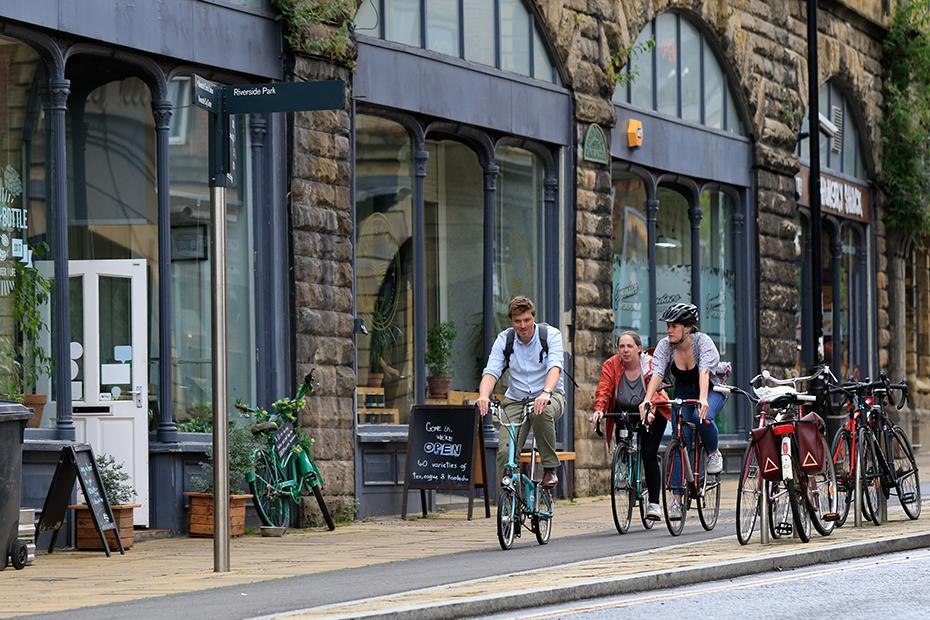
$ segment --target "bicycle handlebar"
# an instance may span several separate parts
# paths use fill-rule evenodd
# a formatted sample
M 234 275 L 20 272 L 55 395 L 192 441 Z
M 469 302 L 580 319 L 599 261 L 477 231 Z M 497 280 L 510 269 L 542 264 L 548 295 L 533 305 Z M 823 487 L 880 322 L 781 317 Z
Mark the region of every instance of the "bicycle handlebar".
M 595 433 L 600 437 L 604 436 L 600 426 L 602 419 L 611 418 L 623 418 L 631 422 L 631 426 L 635 424 L 636 421 L 643 422 L 637 412 L 618 412 L 616 413 L 604 413 L 602 418 L 598 420 L 595 425 Z

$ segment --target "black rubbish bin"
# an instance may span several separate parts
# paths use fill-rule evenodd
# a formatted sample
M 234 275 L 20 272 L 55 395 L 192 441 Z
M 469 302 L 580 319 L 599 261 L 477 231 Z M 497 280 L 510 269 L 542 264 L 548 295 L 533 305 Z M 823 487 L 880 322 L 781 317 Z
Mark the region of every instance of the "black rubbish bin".
M 15 568 L 20 569 L 25 566 L 28 554 L 27 541 L 18 539 L 18 530 L 21 495 L 22 473 L 22 452 L 25 424 L 33 415 L 30 410 L 17 403 L 0 401 L 0 570 L 4 569 L 11 557 Z

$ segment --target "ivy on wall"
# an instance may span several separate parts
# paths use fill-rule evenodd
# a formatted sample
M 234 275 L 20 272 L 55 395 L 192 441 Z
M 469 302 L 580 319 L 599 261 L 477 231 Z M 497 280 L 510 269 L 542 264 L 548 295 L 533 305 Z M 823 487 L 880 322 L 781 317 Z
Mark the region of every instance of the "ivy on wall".
M 272 5 L 279 13 L 277 19 L 282 22 L 284 39 L 290 49 L 295 52 L 326 59 L 343 65 L 354 70 L 355 66 L 355 49 L 352 41 L 353 21 L 357 6 L 356 0 L 272 0 Z
M 916 240 L 930 238 L 930 131 L 930 98 L 927 93 L 930 86 L 930 9 L 926 0 L 900 0 L 897 5 L 888 34 L 883 44 L 884 83 L 883 88 L 883 112 L 881 124 L 883 155 L 882 185 L 886 198 L 886 221 L 890 229 Z

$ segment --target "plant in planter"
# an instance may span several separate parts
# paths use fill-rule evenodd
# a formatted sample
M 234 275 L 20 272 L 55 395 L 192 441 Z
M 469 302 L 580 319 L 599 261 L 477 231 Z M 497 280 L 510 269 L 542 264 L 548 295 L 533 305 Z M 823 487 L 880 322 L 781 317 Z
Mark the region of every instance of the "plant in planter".
M 53 367 L 53 361 L 40 344 L 41 336 L 48 331 L 48 326 L 43 320 L 41 309 L 49 300 L 53 285 L 52 281 L 46 278 L 31 264 L 14 261 L 12 267 L 15 276 L 14 285 L 10 295 L 12 316 L 17 333 L 7 340 L 3 357 L 8 361 L 0 370 L 0 392 L 3 398 L 23 403 L 34 410 L 35 415 L 29 422 L 30 427 L 39 427 L 47 397 L 43 394 L 36 394 L 36 385 L 40 377 L 49 375 Z M 48 248 L 44 242 L 34 249 L 26 248 L 37 258 L 44 256 Z
M 249 428 L 230 421 L 228 429 L 228 454 L 230 535 L 237 536 L 245 533 L 245 519 L 246 501 L 252 497 L 248 492 L 246 473 L 252 469 L 251 451 L 256 446 Z M 183 493 L 190 499 L 189 526 L 189 535 L 212 537 L 214 529 L 213 512 L 213 454 L 212 446 L 208 451 L 208 461 L 201 463 L 202 475 L 192 477 L 192 484 L 197 491 Z M 212 431 L 212 425 L 207 430 Z
M 368 382 L 368 387 L 381 387 L 385 372 L 399 374 L 388 363 L 384 357 L 398 340 L 402 333 L 400 328 L 393 321 L 394 317 L 383 304 L 379 304 L 372 315 L 370 335 L 369 375 Z
M 111 454 L 101 454 L 96 456 L 96 462 L 104 489 L 116 523 L 119 528 L 120 540 L 125 550 L 134 546 L 133 510 L 142 505 L 134 502 L 136 492 L 131 482 L 130 475 L 123 470 L 124 463 L 118 462 Z M 102 546 L 90 509 L 86 504 L 71 506 L 76 512 L 76 548 L 84 550 L 101 550 Z M 112 548 L 116 547 L 116 538 L 112 531 L 105 532 L 108 545 Z
M 454 321 L 436 322 L 427 333 L 427 348 L 425 362 L 431 374 L 427 377 L 431 398 L 442 399 L 447 398 L 452 379 L 452 361 L 454 350 L 454 342 L 456 333 Z

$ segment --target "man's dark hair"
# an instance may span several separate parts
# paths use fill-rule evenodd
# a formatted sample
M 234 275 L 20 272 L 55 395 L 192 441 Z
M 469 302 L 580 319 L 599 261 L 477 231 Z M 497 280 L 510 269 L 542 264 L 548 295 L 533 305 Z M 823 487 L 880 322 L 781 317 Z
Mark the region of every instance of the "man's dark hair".
M 522 296 L 517 296 L 510 300 L 508 307 L 508 317 L 512 319 L 513 316 L 529 312 L 535 317 L 536 313 L 535 305 L 533 301 L 527 297 L 520 295 Z

